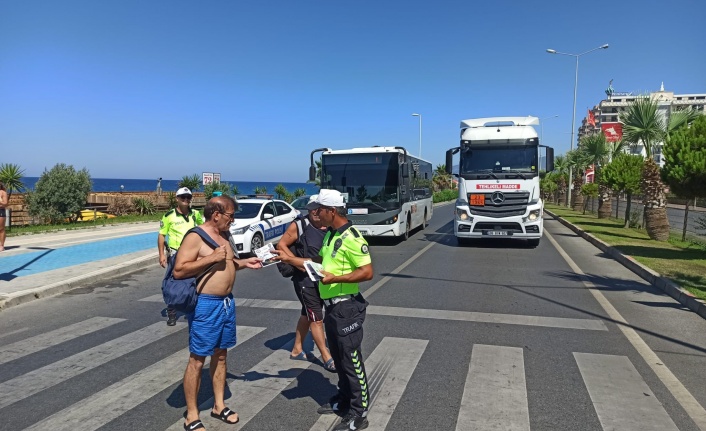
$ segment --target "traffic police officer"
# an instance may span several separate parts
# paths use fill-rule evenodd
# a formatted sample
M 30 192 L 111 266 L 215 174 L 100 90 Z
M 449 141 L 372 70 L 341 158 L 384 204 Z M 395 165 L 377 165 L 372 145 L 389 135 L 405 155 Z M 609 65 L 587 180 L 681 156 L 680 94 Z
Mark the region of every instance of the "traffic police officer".
M 339 378 L 338 392 L 328 403 L 317 410 L 321 414 L 334 413 L 345 414 L 341 422 L 333 430 L 355 430 L 368 428 L 367 414 L 371 397 L 364 365 L 361 347 L 363 336 L 363 324 L 367 303 L 359 291 L 359 282 L 371 280 L 374 276 L 367 242 L 347 218 L 343 197 L 339 191 L 322 189 L 317 199 L 307 205 L 307 209 L 317 213 L 323 225 L 329 228 L 320 250 L 318 260 L 322 263 L 324 276 L 319 282 L 320 297 L 324 300 L 326 312 L 324 323 L 326 335 Z
M 182 186 L 176 193 L 177 203 L 177 207 L 171 210 L 164 215 L 160 222 L 160 227 L 158 238 L 159 264 L 164 268 L 174 264 L 174 257 L 181 244 L 183 237 L 189 229 L 204 223 L 203 217 L 199 211 L 191 209 L 192 192 L 187 188 Z M 177 321 L 176 310 L 169 308 L 167 310 L 168 319 L 166 324 L 173 327 Z M 165 254 L 165 248 L 167 248 L 167 254 Z

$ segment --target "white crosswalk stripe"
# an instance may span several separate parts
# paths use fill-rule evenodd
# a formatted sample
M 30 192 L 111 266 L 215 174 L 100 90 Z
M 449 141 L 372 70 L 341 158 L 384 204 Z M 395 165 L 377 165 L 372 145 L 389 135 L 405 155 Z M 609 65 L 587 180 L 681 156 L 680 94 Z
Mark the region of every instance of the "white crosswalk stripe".
M 369 377 L 368 381 L 371 395 L 371 404 L 368 416 L 369 423 L 368 430 L 384 430 L 388 423 L 428 343 L 426 340 L 407 339 L 386 337 L 365 361 L 365 367 Z M 340 418 L 334 415 L 322 415 L 310 431 L 325 431 L 330 429 Z
M 38 431 L 50 429 L 54 431 L 74 430 L 91 431 L 99 428 L 172 385 L 180 381 L 189 356 L 188 348 L 179 351 L 132 375 L 125 379 L 106 388 L 75 405 L 65 409 L 45 419 L 26 429 L 26 431 Z M 239 344 L 244 342 L 266 329 L 259 327 L 237 326 L 237 339 Z
M 124 319 L 103 317 L 95 317 L 86 320 L 16 342 L 0 348 L 0 365 L 56 345 L 105 328 L 120 322 L 124 321 Z
M 456 426 L 456 431 L 481 431 L 485 430 L 530 431 L 530 426 L 523 354 L 522 348 L 484 345 L 474 345 Z
M 665 410 L 627 357 L 620 356 L 580 353 L 573 353 L 601 424 L 605 430 L 638 431 L 670 431 L 678 429 Z

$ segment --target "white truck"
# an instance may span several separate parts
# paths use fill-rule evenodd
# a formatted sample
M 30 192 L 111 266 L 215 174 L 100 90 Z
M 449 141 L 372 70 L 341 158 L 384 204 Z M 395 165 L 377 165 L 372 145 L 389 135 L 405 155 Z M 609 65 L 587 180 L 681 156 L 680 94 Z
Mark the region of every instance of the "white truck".
M 546 148 L 546 171 L 551 171 L 554 167 L 553 148 L 540 145 L 536 130 L 531 126 L 540 125 L 537 117 L 492 117 L 465 120 L 461 122 L 461 133 L 460 146 L 446 151 L 446 171 L 457 177 L 459 193 L 454 214 L 454 233 L 460 245 L 473 239 L 488 238 L 507 238 L 527 240 L 530 246 L 537 247 L 543 234 L 543 202 L 541 198 L 539 177 L 540 169 L 540 147 Z M 457 173 L 453 173 L 453 156 L 458 152 L 460 156 Z

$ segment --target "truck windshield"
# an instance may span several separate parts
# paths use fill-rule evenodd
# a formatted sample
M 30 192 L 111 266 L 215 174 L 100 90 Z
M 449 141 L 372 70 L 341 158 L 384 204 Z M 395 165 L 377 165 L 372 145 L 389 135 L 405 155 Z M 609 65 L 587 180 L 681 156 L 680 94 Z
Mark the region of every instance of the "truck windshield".
M 501 146 L 479 146 L 469 147 L 463 150 L 461 154 L 460 174 L 479 174 L 491 172 L 495 174 L 502 173 L 517 175 L 537 173 L 538 161 L 538 150 L 536 146 L 525 146 L 513 145 Z
M 398 159 L 399 153 L 372 153 L 362 154 L 334 154 L 322 156 L 322 188 L 335 189 L 348 195 L 348 207 L 367 207 L 373 210 L 381 211 L 399 208 L 399 168 Z

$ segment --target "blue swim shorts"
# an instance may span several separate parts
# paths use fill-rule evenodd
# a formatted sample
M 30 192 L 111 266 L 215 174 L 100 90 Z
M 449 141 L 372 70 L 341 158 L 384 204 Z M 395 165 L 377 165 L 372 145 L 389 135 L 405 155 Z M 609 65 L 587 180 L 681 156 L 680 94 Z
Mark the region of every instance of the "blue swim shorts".
M 220 296 L 205 294 L 200 294 L 194 311 L 188 315 L 189 329 L 189 349 L 191 353 L 200 356 L 209 356 L 214 354 L 214 348 L 227 349 L 236 346 L 236 338 L 235 305 L 232 294 L 225 296 Z

